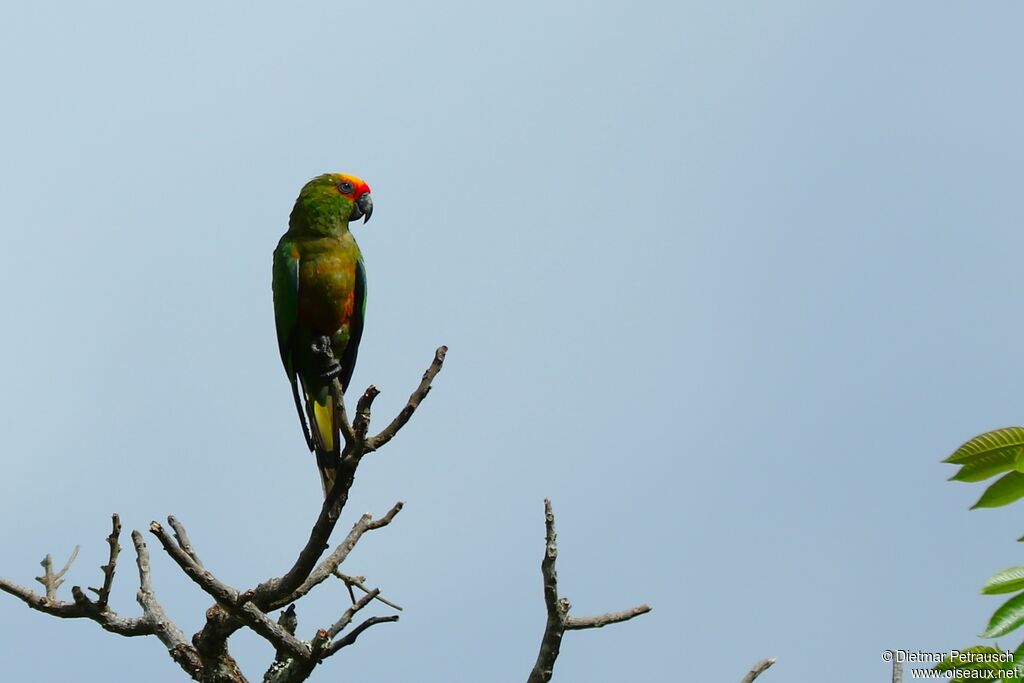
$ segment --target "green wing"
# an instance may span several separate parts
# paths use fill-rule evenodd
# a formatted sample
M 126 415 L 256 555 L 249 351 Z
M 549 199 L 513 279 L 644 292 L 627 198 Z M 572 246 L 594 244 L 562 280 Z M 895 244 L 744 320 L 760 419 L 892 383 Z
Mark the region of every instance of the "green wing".
M 363 259 L 359 257 L 356 263 L 354 299 L 354 307 L 352 319 L 350 323 L 349 341 L 339 361 L 342 370 L 340 378 L 343 390 L 347 390 L 355 365 L 364 325 L 366 308 L 366 274 Z
M 308 448 L 312 451 L 314 446 L 299 394 L 298 380 L 292 352 L 292 337 L 296 330 L 298 317 L 299 277 L 299 266 L 300 254 L 296 246 L 285 236 L 280 241 L 273 257 L 273 273 L 272 284 L 277 334 L 281 358 L 290 382 L 294 401 Z
M 280 241 L 273 257 L 273 293 L 276 327 L 281 358 L 290 380 L 295 381 L 295 372 L 291 348 L 291 338 L 296 328 L 298 317 L 299 273 L 299 250 L 285 235 Z

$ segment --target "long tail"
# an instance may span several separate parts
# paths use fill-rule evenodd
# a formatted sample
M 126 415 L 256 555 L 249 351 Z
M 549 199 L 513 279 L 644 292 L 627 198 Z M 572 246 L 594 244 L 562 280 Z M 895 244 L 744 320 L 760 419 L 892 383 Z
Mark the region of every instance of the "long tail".
M 321 404 L 311 395 L 307 391 L 307 406 L 310 413 L 310 423 L 316 457 L 325 499 L 335 485 L 340 467 L 340 429 L 336 422 L 333 397 L 328 394 L 325 398 L 325 403 Z

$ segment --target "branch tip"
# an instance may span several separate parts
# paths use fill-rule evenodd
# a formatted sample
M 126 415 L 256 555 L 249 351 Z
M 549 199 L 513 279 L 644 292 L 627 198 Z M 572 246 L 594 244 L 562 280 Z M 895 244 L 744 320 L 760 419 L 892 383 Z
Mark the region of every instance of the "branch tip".
M 559 654 L 561 641 L 565 631 L 598 628 L 614 623 L 624 622 L 651 611 L 651 607 L 645 604 L 639 605 L 623 611 L 607 613 L 591 617 L 573 617 L 568 615 L 572 605 L 567 598 L 559 596 L 557 581 L 556 561 L 557 557 L 557 537 L 552 503 L 550 499 L 544 498 L 545 520 L 545 550 L 541 564 L 544 600 L 547 612 L 547 619 L 537 659 L 528 679 L 528 683 L 546 683 L 551 680 L 554 664 Z
M 753 666 L 751 670 L 747 673 L 741 681 L 741 683 L 751 683 L 760 675 L 769 668 L 776 662 L 776 658 L 769 658 L 760 661 Z

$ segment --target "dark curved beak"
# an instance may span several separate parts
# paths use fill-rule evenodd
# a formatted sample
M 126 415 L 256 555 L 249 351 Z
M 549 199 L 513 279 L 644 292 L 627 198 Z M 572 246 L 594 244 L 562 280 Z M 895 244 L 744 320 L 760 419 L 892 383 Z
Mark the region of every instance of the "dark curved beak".
M 358 214 L 352 217 L 357 220 L 361 215 L 363 217 L 364 223 L 369 221 L 373 211 L 373 206 L 371 197 L 369 192 L 365 192 L 358 199 L 356 203 Z

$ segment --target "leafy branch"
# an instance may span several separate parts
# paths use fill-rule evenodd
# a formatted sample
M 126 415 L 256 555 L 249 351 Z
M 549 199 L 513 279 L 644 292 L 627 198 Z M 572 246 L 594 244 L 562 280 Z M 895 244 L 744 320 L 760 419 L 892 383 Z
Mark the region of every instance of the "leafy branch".
M 954 481 L 977 483 L 1002 474 L 996 481 L 989 485 L 972 508 L 991 508 L 1005 506 L 1024 497 L 1024 427 L 1008 427 L 987 432 L 970 439 L 942 462 L 959 466 L 958 470 L 950 479 Z M 979 645 L 964 649 L 970 656 L 959 660 L 948 657 L 934 668 L 939 671 L 964 673 L 953 673 L 952 681 L 986 678 L 992 679 L 1006 677 L 1009 672 L 1018 678 L 1024 671 L 1024 642 L 1007 659 L 1003 651 L 989 646 Z M 987 595 L 1017 593 L 996 609 L 981 637 L 996 638 L 1009 634 L 1024 625 L 1024 566 L 1013 566 L 999 572 L 988 579 L 980 591 Z

